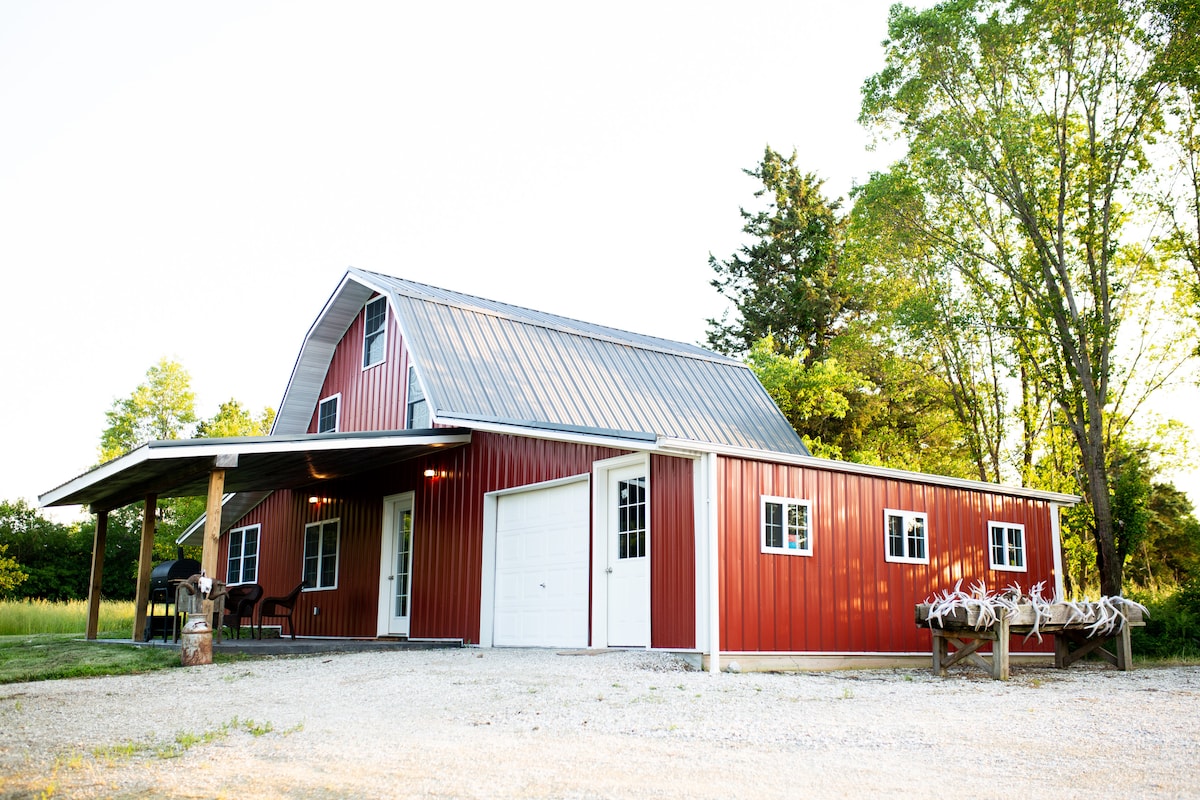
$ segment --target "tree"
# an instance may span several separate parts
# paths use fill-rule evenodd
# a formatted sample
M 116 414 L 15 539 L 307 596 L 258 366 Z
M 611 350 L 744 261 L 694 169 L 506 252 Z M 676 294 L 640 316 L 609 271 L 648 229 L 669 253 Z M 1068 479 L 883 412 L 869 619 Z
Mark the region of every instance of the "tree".
M 14 503 L 0 502 L 0 546 L 27 576 L 11 593 L 15 597 L 60 601 L 82 599 L 88 596 L 92 547 L 96 521 L 66 525 L 47 519 L 23 500 Z M 101 589 L 104 596 L 113 599 L 131 599 L 134 594 L 140 535 L 140 522 L 124 525 L 110 517 L 105 550 L 105 572 Z
M 794 428 L 800 433 L 810 452 L 819 457 L 842 458 L 840 442 L 829 441 L 828 421 L 844 419 L 851 405 L 851 395 L 868 390 L 871 386 L 865 377 L 843 367 L 833 358 L 807 365 L 804 353 L 792 356 L 779 353 L 773 337 L 769 336 L 753 344 L 746 361 L 774 401 Z
M 1119 595 L 1122 579 L 1110 494 L 1111 420 L 1129 419 L 1115 408 L 1122 376 L 1116 364 L 1118 331 L 1136 309 L 1156 263 L 1142 248 L 1134 224 L 1147 209 L 1138 184 L 1148 167 L 1148 146 L 1161 127 L 1164 80 L 1152 71 L 1165 41 L 1145 25 L 1153 10 L 1140 0 L 950 0 L 922 12 L 895 5 L 890 15 L 886 67 L 864 84 L 862 121 L 883 130 L 896 130 L 909 145 L 904 165 L 924 197 L 922 234 L 939 247 L 953 252 L 957 277 L 992 302 L 1038 386 L 1052 399 L 1078 450 L 1082 488 L 1093 517 L 1101 591 Z M 1162 352 L 1161 374 L 1144 382 L 1151 387 L 1172 371 L 1176 354 Z M 1007 320 L 1003 309 L 1017 310 L 1021 317 Z
M 1157 75 L 1169 85 L 1165 103 L 1168 125 L 1169 167 L 1161 182 L 1160 203 L 1167 225 L 1164 245 L 1176 268 L 1175 278 L 1189 315 L 1200 319 L 1200 8 L 1190 0 L 1161 0 L 1157 6 L 1162 35 L 1166 42 L 1155 66 Z
M 106 412 L 107 426 L 101 436 L 100 457 L 102 462 L 116 458 L 150 441 L 186 438 L 191 434 L 191 427 L 197 420 L 194 407 L 195 398 L 190 386 L 190 376 L 180 364 L 163 358 L 146 372 L 146 382 L 138 385 L 129 397 L 114 401 L 112 408 Z
M 232 398 L 220 405 L 218 413 L 208 420 L 201 421 L 196 428 L 196 438 L 219 438 L 269 435 L 275 414 L 274 409 L 266 408 L 256 417 L 237 400 Z
M 1133 554 L 1133 559 L 1144 558 L 1145 570 L 1143 584 L 1155 590 L 1163 583 L 1181 585 L 1192 579 L 1200 579 L 1200 524 L 1195 515 L 1195 508 L 1187 496 L 1173 485 L 1155 482 L 1146 507 L 1149 513 L 1145 542 L 1141 552 Z
M 8 545 L 0 543 L 0 597 L 5 597 L 10 595 L 28 578 L 28 574 L 23 571 L 15 559 L 6 555 Z
M 709 263 L 717 275 L 711 284 L 733 303 L 736 319 L 709 320 L 708 344 L 723 352 L 743 355 L 814 454 L 866 463 L 959 476 L 970 474 L 957 424 L 947 412 L 947 397 L 923 353 L 913 357 L 897 350 L 888 329 L 896 294 L 887 274 L 873 272 L 868 248 L 847 239 L 848 219 L 839 214 L 839 204 L 823 197 L 819 179 L 797 167 L 795 154 L 785 159 L 768 146 L 758 167 L 744 172 L 762 182 L 754 197 L 765 199 L 765 210 L 739 210 L 751 240 L 725 262 L 710 256 Z
M 806 366 L 826 357 L 832 339 L 856 308 L 856 300 L 849 291 L 841 259 L 845 221 L 838 213 L 839 202 L 827 200 L 821 193 L 822 182 L 813 174 L 800 171 L 794 153 L 786 159 L 768 146 L 758 167 L 744 172 L 763 184 L 753 195 L 766 200 L 766 208 L 758 211 L 739 210 L 751 241 L 723 262 L 710 255 L 709 263 L 717 275 L 710 284 L 734 304 L 738 318 L 733 321 L 708 319 L 708 345 L 727 354 L 747 353 L 756 342 L 771 335 L 781 353 L 805 353 Z
M 888 302 L 889 328 L 898 348 L 914 361 L 927 361 L 944 383 L 948 406 L 956 418 L 977 479 L 1000 483 L 1012 473 L 1006 451 L 1013 414 L 1009 385 L 1018 370 L 1014 368 L 1010 343 L 988 297 L 972 290 L 956 278 L 954 259 L 957 254 L 940 247 L 923 235 L 928 226 L 924 209 L 925 201 L 917 184 L 900 165 L 893 172 L 873 175 L 866 185 L 856 188 L 849 237 L 852 251 L 884 273 L 890 290 Z M 1032 431 L 1025 431 L 1026 455 Z M 1036 414 L 1022 418 L 1032 425 Z

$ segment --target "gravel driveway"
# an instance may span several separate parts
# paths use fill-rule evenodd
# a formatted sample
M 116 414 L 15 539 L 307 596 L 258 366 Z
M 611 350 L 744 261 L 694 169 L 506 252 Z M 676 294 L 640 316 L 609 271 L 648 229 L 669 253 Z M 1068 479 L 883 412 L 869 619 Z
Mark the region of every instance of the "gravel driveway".
M 671 656 L 641 652 L 563 655 L 551 651 L 454 649 L 289 657 L 173 670 L 143 675 L 0 686 L 0 797 L 338 798 L 343 797 L 860 797 L 864 796 L 1099 797 L 1200 797 L 1200 668 L 1142 668 L 1128 674 L 1089 664 L 1063 671 L 1023 666 L 1008 683 L 993 682 L 977 670 L 934 679 L 926 669 L 787 674 L 709 674 L 687 670 Z

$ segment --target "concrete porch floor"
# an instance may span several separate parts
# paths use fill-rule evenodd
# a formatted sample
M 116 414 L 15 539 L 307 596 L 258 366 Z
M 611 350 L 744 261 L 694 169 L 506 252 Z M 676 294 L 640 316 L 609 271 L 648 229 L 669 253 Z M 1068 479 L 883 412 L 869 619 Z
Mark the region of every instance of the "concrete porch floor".
M 294 640 L 289 637 L 265 637 L 260 640 L 243 635 L 243 639 L 224 637 L 220 643 L 213 639 L 213 653 L 258 655 L 312 654 L 388 650 L 424 650 L 461 647 L 462 643 L 458 641 L 412 641 L 400 639 L 298 637 Z M 99 639 L 94 641 L 101 644 L 119 644 L 180 650 L 180 643 L 169 638 L 164 642 L 161 636 L 146 642 L 139 642 L 128 639 Z

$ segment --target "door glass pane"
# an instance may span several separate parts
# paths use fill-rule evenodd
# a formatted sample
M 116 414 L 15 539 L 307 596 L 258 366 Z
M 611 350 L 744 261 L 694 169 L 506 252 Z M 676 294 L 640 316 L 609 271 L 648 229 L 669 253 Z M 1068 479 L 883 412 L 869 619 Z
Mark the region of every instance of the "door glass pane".
M 646 557 L 646 513 L 645 478 L 640 477 L 629 480 L 618 481 L 617 506 L 617 557 L 621 559 Z
M 396 543 L 397 550 L 395 558 L 394 599 L 394 615 L 398 617 L 408 617 L 409 585 L 411 562 L 411 548 L 412 514 L 411 510 L 406 510 L 401 513 L 398 523 L 399 528 L 397 532 Z

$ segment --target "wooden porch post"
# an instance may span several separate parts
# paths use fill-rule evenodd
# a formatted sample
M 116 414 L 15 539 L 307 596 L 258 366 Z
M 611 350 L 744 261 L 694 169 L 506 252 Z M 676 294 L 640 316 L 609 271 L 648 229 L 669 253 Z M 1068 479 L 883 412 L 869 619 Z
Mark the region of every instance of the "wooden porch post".
M 206 507 L 205 525 L 201 561 L 201 570 L 203 574 L 214 581 L 218 580 L 217 571 L 217 555 L 221 530 L 222 499 L 224 494 L 225 468 L 237 467 L 237 455 L 216 456 L 210 476 Z M 202 609 L 207 619 L 212 620 L 215 603 L 211 600 L 205 599 L 202 603 Z M 201 663 L 211 663 L 211 654 L 207 660 Z M 220 625 L 221 621 L 217 619 L 216 624 Z
M 157 495 L 149 494 L 146 498 L 143 519 L 135 604 L 135 619 L 131 639 L 135 641 L 146 641 L 145 628 L 150 587 L 149 587 L 152 566 Z
M 225 469 L 215 467 L 210 473 L 201 563 L 202 572 L 209 578 L 216 579 L 217 555 L 221 526 L 221 503 L 224 489 Z M 222 462 L 218 459 L 218 466 Z
M 98 621 L 100 604 L 104 557 L 106 544 L 108 519 L 108 510 L 98 510 L 97 515 L 97 521 L 94 539 L 88 602 L 88 616 L 86 634 L 87 640 L 96 640 L 98 633 Z

